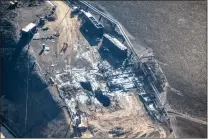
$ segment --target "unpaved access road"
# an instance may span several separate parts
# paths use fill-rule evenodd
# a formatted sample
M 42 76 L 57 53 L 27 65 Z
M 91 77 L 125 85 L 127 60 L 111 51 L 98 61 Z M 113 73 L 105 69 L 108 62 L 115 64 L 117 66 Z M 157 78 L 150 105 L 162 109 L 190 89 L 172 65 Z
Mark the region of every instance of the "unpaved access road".
M 57 31 L 60 35 L 58 39 L 56 51 L 57 51 L 57 55 L 58 54 L 63 46 L 64 43 L 66 43 L 69 45 L 69 49 L 67 49 L 66 53 L 69 54 L 70 54 L 71 49 L 73 48 L 74 44 L 77 44 L 78 38 L 78 34 L 77 36 L 79 29 L 79 23 L 77 20 L 77 18 L 70 18 L 70 14 L 71 10 L 70 7 L 63 2 L 61 1 L 52 1 L 53 4 L 57 6 L 56 10 L 56 14 L 57 20 L 56 18 L 55 22 L 49 22 L 48 25 L 53 30 L 56 32 Z

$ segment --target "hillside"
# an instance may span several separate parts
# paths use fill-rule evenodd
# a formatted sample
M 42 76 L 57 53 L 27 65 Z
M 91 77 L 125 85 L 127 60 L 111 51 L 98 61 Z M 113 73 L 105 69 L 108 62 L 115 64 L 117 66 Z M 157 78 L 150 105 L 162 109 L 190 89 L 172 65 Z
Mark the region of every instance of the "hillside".
M 40 9 L 44 7 L 44 3 L 43 0 L 36 1 L 30 0 L 23 0 L 18 3 L 18 8 L 11 10 L 8 9 L 9 1 L 0 1 L 0 25 L 0 40 L 1 44 L 0 55 L 1 60 L 0 65 L 1 70 L 0 74 L 1 80 L 0 79 L 1 99 L 1 118 L 2 122 L 8 126 L 14 133 L 18 137 L 46 137 L 50 136 L 59 137 L 64 137 L 68 127 L 68 123 L 64 121 L 66 121 L 66 117 L 64 113 L 64 109 L 60 108 L 61 103 L 58 101 L 61 101 L 55 98 L 53 92 L 47 88 L 47 85 L 40 76 L 38 72 L 38 68 L 33 65 L 36 60 L 31 54 L 31 52 L 27 52 L 28 45 L 21 45 L 19 33 L 19 29 L 21 29 L 19 19 L 22 19 L 23 13 L 22 11 L 25 11 L 27 16 L 31 17 L 32 20 L 36 19 L 31 16 L 37 14 Z

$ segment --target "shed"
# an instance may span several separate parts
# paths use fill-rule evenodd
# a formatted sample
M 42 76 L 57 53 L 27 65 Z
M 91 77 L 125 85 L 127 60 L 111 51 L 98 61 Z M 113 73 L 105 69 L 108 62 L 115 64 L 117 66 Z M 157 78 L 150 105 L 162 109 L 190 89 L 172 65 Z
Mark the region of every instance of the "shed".
M 10 5 L 13 6 L 16 4 L 12 1 L 10 1 Z
M 26 26 L 27 27 L 22 28 L 21 32 L 25 34 L 29 34 L 30 33 L 34 34 L 37 28 L 36 24 L 32 23 L 31 23 Z
M 10 1 L 9 4 L 9 9 L 15 9 L 16 5 L 13 1 Z
M 111 36 L 108 34 L 104 34 L 103 39 L 103 46 L 109 49 L 113 56 L 115 56 L 119 58 L 123 59 L 127 58 L 127 47 L 123 44 L 116 38 L 112 36 Z
M 88 34 L 89 35 L 93 36 L 91 37 L 96 37 L 94 36 L 101 38 L 102 38 L 103 34 L 103 32 L 104 26 L 93 17 L 91 13 L 87 12 L 82 10 L 82 14 L 83 22 L 82 27 Z

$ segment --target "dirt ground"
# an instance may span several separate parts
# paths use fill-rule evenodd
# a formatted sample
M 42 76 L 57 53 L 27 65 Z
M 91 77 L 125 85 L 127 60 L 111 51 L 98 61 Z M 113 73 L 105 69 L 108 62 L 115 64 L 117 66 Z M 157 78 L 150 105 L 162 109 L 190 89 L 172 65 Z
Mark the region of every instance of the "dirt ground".
M 60 34 L 59 39 L 58 37 L 57 48 L 57 53 L 60 52 L 61 49 L 63 45 L 63 43 L 68 43 L 69 47 L 69 49 L 65 52 L 70 55 L 72 54 L 69 51 L 73 48 L 74 44 L 76 44 L 78 40 L 79 39 L 77 35 L 79 30 L 79 23 L 76 18 L 70 18 L 70 13 L 71 11 L 68 5 L 62 4 L 62 2 L 57 1 L 53 1 L 53 4 L 57 6 L 57 12 L 56 10 L 57 20 L 54 22 L 48 23 L 48 27 L 49 25 L 51 29 L 55 31 L 56 31 L 57 29 Z
M 128 95 L 126 94 L 118 95 L 114 96 L 118 98 L 118 104 L 120 104 L 120 106 L 117 110 L 113 112 L 109 112 L 109 110 L 107 109 L 102 109 L 100 112 L 96 110 L 91 118 L 88 119 L 88 124 L 91 125 L 95 126 L 97 131 L 96 132 L 95 137 L 99 137 L 102 135 L 108 137 L 115 137 L 115 133 L 107 136 L 104 134 L 108 134 L 110 130 L 111 130 L 116 127 L 121 129 L 124 134 L 119 136 L 119 137 L 124 138 L 143 137 L 166 137 L 166 134 L 164 130 L 160 126 L 156 127 L 156 125 L 153 125 L 152 121 L 146 116 L 145 111 L 141 102 L 139 102 L 133 93 L 128 93 Z M 156 130 L 159 134 L 159 136 L 153 132 L 156 132 Z

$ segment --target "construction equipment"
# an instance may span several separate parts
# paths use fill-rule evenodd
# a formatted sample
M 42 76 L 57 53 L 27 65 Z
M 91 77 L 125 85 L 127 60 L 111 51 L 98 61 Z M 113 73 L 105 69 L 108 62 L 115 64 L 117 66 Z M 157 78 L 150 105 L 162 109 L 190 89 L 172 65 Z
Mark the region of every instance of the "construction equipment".
M 55 20 L 55 16 L 52 15 L 48 15 L 47 17 L 46 15 L 46 19 L 49 21 L 54 21 Z
M 53 78 L 51 76 L 49 79 L 49 83 L 50 85 L 54 85 L 55 82 Z
M 79 13 L 80 10 L 81 9 L 76 6 L 73 6 L 72 9 L 70 16 L 73 17 L 75 15 Z
M 9 4 L 9 9 L 15 9 L 15 7 L 16 7 L 14 2 L 12 1 L 9 2 L 10 6 Z
M 56 6 L 53 6 L 52 9 L 52 11 L 55 11 L 56 10 Z
M 13 1 L 15 2 L 11 1 L 9 2 L 10 6 L 9 4 L 9 9 L 15 9 L 17 7 L 18 1 Z
M 17 7 L 18 1 L 16 1 L 14 2 L 15 6 L 16 7 Z
M 46 25 L 45 27 L 42 27 L 42 30 L 45 31 L 49 29 Z
M 45 44 L 42 44 L 42 50 L 45 50 L 46 46 Z
M 39 22 L 39 26 L 41 26 L 45 25 L 45 22 L 44 17 L 40 17 Z

